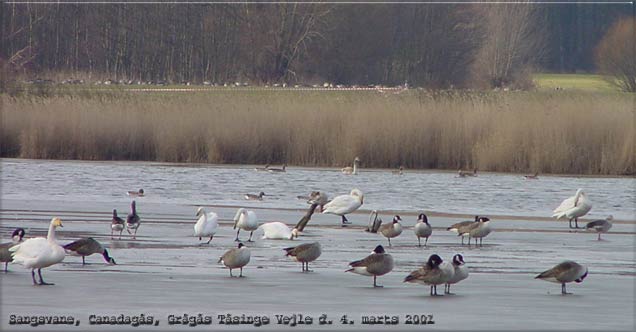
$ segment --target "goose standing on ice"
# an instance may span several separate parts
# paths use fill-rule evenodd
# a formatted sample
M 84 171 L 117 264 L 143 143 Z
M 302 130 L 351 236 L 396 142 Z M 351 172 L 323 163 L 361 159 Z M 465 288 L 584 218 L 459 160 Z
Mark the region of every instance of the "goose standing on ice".
M 601 238 L 601 234 L 604 233 L 608 232 L 608 231 L 612 226 L 613 215 L 609 215 L 606 219 L 602 220 L 597 220 L 587 223 L 586 228 L 589 231 L 596 231 L 598 234 L 598 239 L 600 242 Z
M 22 241 L 26 231 L 22 228 L 16 228 L 12 234 L 12 242 L 9 242 L 0 244 L 0 262 L 5 262 L 4 273 L 8 272 L 8 263 L 13 261 L 12 255 L 9 248 L 14 246 Z
M 447 228 L 447 230 L 459 234 L 459 229 L 463 227 L 465 227 L 479 221 L 479 216 L 475 215 L 474 221 L 464 221 L 456 223 Z M 463 246 L 464 242 L 464 237 L 465 236 L 461 235 L 461 243 Z
M 330 202 L 325 205 L 322 213 L 332 214 L 341 216 L 342 220 L 342 225 L 352 224 L 347 219 L 344 215 L 351 213 L 355 211 L 363 205 L 364 200 L 364 196 L 362 192 L 358 189 L 354 189 L 347 195 L 341 195 L 336 197 Z
M 13 261 L 26 267 L 31 269 L 32 279 L 34 285 L 52 285 L 54 284 L 44 282 L 41 273 L 41 269 L 62 262 L 65 257 L 65 253 L 64 248 L 57 243 L 55 237 L 55 228 L 62 227 L 62 220 L 56 217 L 51 220 L 48 232 L 47 238 L 39 237 L 29 239 L 8 249 L 12 254 Z M 37 268 L 40 281 L 36 283 L 35 272 Z
M 482 246 L 483 237 L 484 238 L 493 231 L 490 227 L 490 219 L 486 217 L 479 217 L 478 222 L 474 222 L 463 227 L 460 227 L 458 231 L 458 236 L 468 236 L 468 244 L 470 247 L 471 238 L 475 238 L 475 244 L 477 247 L 477 238 L 480 242 L 479 245 Z
M 382 221 L 381 216 L 380 218 L 377 210 L 372 210 L 369 217 L 369 223 L 366 229 L 364 230 L 367 232 L 373 233 L 377 233 L 382 223 Z
M 197 209 L 196 215 L 198 219 L 194 226 L 194 233 L 199 239 L 201 241 L 203 237 L 210 237 L 206 244 L 209 244 L 213 238 L 217 231 L 218 227 L 218 215 L 213 212 L 207 212 L 202 206 Z
M 535 279 L 539 279 L 551 282 L 558 283 L 562 285 L 561 291 L 563 295 L 568 294 L 566 290 L 566 283 L 574 282 L 581 283 L 585 279 L 588 274 L 588 269 L 585 267 L 573 261 L 565 261 L 548 270 L 543 272 L 535 277 Z
M 131 197 L 143 197 L 145 194 L 143 189 L 139 189 L 138 191 L 127 191 L 127 195 Z
M 259 226 L 264 232 L 262 239 L 278 240 L 285 239 L 292 240 L 296 237 L 298 237 L 298 230 L 295 228 L 292 230 L 285 224 L 281 222 L 269 222 L 263 224 Z
M 141 222 L 140 218 L 137 214 L 136 207 L 136 202 L 133 200 L 131 203 L 131 213 L 127 215 L 126 224 L 127 232 L 131 235 L 133 235 L 133 239 L 136 239 L 136 234 Z M 132 228 L 134 230 L 134 234 L 130 232 Z
M 394 262 L 392 256 L 386 253 L 384 249 L 380 244 L 373 250 L 372 254 L 361 260 L 354 261 L 349 264 L 351 268 L 344 272 L 352 272 L 360 275 L 369 276 L 373 276 L 373 287 L 384 287 L 376 284 L 376 280 L 377 276 L 381 276 L 390 272 L 394 266 Z
M 592 208 L 592 204 L 585 194 L 582 189 L 578 189 L 575 195 L 564 200 L 553 212 L 554 214 L 551 216 L 560 219 L 564 217 L 569 218 L 569 228 L 578 228 L 578 218 L 583 216 L 589 212 Z M 576 221 L 575 222 L 575 227 L 572 227 L 572 220 Z
M 241 229 L 246 231 L 250 231 L 250 236 L 247 242 L 252 242 L 251 238 L 252 238 L 253 233 L 258 227 L 258 220 L 256 215 L 254 211 L 243 209 L 245 208 L 239 208 L 234 218 L 234 224 L 233 229 L 237 229 L 237 235 L 235 241 L 239 241 L 239 234 Z
M 402 232 L 401 219 L 399 215 L 395 215 L 391 223 L 383 225 L 380 226 L 379 230 L 382 235 L 388 239 L 389 245 L 390 247 L 391 245 L 391 238 L 393 238 L 399 236 Z
M 342 168 L 341 171 L 344 174 L 353 175 L 357 175 L 358 173 L 358 166 L 360 161 L 361 160 L 357 157 L 356 156 L 353 162 L 353 167 L 350 166 Z
M 427 216 L 423 213 L 421 213 L 418 218 L 417 222 L 414 227 L 414 232 L 418 239 L 418 247 L 421 247 L 421 239 L 423 236 L 426 240 L 425 241 L 425 247 L 427 246 L 427 242 L 432 233 L 432 228 L 428 221 L 428 220 Z
M 234 248 L 227 251 L 221 256 L 218 262 L 223 264 L 230 269 L 230 277 L 233 277 L 232 273 L 232 269 L 238 268 L 240 269 L 240 273 L 239 277 L 243 277 L 242 272 L 243 267 L 249 263 L 251 255 L 250 251 L 243 243 L 239 243 L 237 248 Z
M 121 235 L 125 227 L 125 223 L 123 219 L 117 216 L 117 209 L 113 209 L 113 215 L 111 223 L 111 239 L 113 239 L 113 233 L 118 231 L 119 233 L 119 239 L 121 239 Z
M 430 296 L 437 296 L 437 286 L 448 282 L 452 276 L 446 266 L 441 264 L 444 263 L 441 257 L 436 254 L 432 254 L 429 258 L 426 264 L 409 274 L 404 280 L 404 282 L 416 283 L 430 286 Z
M 317 259 L 321 254 L 321 246 L 317 241 L 312 243 L 306 243 L 293 247 L 285 248 L 282 250 L 286 251 L 286 256 L 292 257 L 295 261 L 301 262 L 303 272 L 313 272 L 309 268 L 309 263 Z
M 258 195 L 254 194 L 250 194 L 250 193 L 244 195 L 244 198 L 247 200 L 256 200 L 261 201 L 263 200 L 263 196 L 265 196 L 265 193 L 261 191 Z
M 452 284 L 455 284 L 465 279 L 469 276 L 469 272 L 466 266 L 462 254 L 457 254 L 453 256 L 452 265 L 454 269 L 454 273 L 452 277 L 446 282 L 445 287 L 445 294 L 453 295 L 450 292 L 450 288 Z
M 67 253 L 73 256 L 82 256 L 82 265 L 85 265 L 85 257 L 95 254 L 101 254 L 106 262 L 109 264 L 116 265 L 115 260 L 111 257 L 109 255 L 108 251 L 97 241 L 91 237 L 86 238 L 82 238 L 78 240 L 65 245 L 63 247 Z
M 275 173 L 286 172 L 286 168 L 287 164 L 283 164 L 282 167 L 283 168 L 274 168 L 270 167 L 266 170 L 271 173 Z

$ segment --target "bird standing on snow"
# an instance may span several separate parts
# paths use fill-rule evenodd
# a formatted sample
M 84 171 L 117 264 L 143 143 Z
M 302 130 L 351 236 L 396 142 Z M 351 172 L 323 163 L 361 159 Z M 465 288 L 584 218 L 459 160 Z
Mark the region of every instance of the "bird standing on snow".
M 363 205 L 364 200 L 364 196 L 362 192 L 358 189 L 354 189 L 347 195 L 341 195 L 336 197 L 328 203 L 324 205 L 324 209 L 321 213 L 333 214 L 341 216 L 342 220 L 342 225 L 352 224 L 347 219 L 344 215 L 351 213 L 355 211 Z
M 242 272 L 243 267 L 249 263 L 251 255 L 249 249 L 241 243 L 239 243 L 237 248 L 234 248 L 227 251 L 221 256 L 218 262 L 223 264 L 230 269 L 230 277 L 233 277 L 232 273 L 232 269 L 238 268 L 240 269 L 240 273 L 239 277 L 243 277 Z
M 382 235 L 388 239 L 389 245 L 390 247 L 391 245 L 391 238 L 393 238 L 399 236 L 402 232 L 401 219 L 399 215 L 395 215 L 391 223 L 389 224 L 381 225 L 379 229 L 379 230 Z
M 303 272 L 312 272 L 309 269 L 309 263 L 317 259 L 321 254 L 321 246 L 317 241 L 312 243 L 305 243 L 294 247 L 284 248 L 286 252 L 286 256 L 292 257 L 292 258 L 301 263 Z
M 366 276 L 373 276 L 373 286 L 376 287 L 384 287 L 376 284 L 376 277 L 389 273 L 394 268 L 394 263 L 392 256 L 386 253 L 384 249 L 381 245 L 378 245 L 370 255 L 361 260 L 354 261 L 349 264 L 351 268 L 344 272 L 351 272 Z
M 22 228 L 16 228 L 12 234 L 12 242 L 9 242 L 0 244 L 0 262 L 4 262 L 5 264 L 4 272 L 6 273 L 8 270 L 8 263 L 13 261 L 13 259 L 9 248 L 14 246 L 22 241 L 26 231 Z
M 569 218 L 569 228 L 578 228 L 578 218 L 583 216 L 589 212 L 592 208 L 592 204 L 585 194 L 582 189 L 578 189 L 575 195 L 564 200 L 553 212 L 554 214 L 551 216 L 560 219 L 564 217 Z M 576 221 L 575 222 L 575 227 L 572 227 L 572 220 Z
M 613 215 L 609 215 L 606 219 L 602 220 L 597 220 L 587 223 L 586 228 L 589 231 L 596 231 L 598 234 L 598 239 L 600 242 L 601 238 L 601 234 L 604 233 L 608 232 L 608 231 L 612 226 Z
M 127 232 L 132 235 L 133 235 L 133 239 L 136 239 L 136 234 L 138 229 L 140 225 L 140 218 L 137 214 L 136 207 L 136 202 L 133 200 L 131 203 L 131 212 L 127 217 L 126 224 Z M 129 230 L 133 229 L 134 230 L 134 234 Z
M 432 233 L 432 228 L 430 224 L 428 223 L 428 219 L 426 215 L 423 213 L 421 213 L 418 218 L 417 222 L 414 227 L 414 232 L 418 239 L 418 247 L 421 247 L 421 239 L 423 236 L 426 240 L 425 241 L 425 246 L 427 246 L 427 242 Z
M 55 228 L 62 227 L 62 220 L 56 217 L 51 220 L 48 232 L 47 238 L 39 237 L 29 239 L 8 249 L 12 254 L 13 261 L 26 267 L 31 269 L 32 279 L 34 285 L 52 285 L 54 284 L 44 282 L 41 273 L 41 269 L 62 262 L 65 256 L 65 250 L 56 242 L 55 235 Z M 36 269 L 38 270 L 39 282 L 36 281 L 35 274 Z
M 213 212 L 208 212 L 202 207 L 198 207 L 196 215 L 198 219 L 194 226 L 194 233 L 201 241 L 203 237 L 210 237 L 206 244 L 209 244 L 213 237 L 216 233 L 218 228 L 218 215 Z
M 258 220 L 256 215 L 254 211 L 249 210 L 249 211 L 243 208 L 239 208 L 234 218 L 234 224 L 233 229 L 237 229 L 237 235 L 235 241 L 239 241 L 239 234 L 241 229 L 246 231 L 250 231 L 250 236 L 247 242 L 252 242 L 251 238 L 252 238 L 253 233 L 258 227 Z
M 543 272 L 535 277 L 535 279 L 539 279 L 547 281 L 561 284 L 562 288 L 561 290 L 563 295 L 568 294 L 566 290 L 566 283 L 574 282 L 581 283 L 585 279 L 588 274 L 588 269 L 585 267 L 573 261 L 565 261 L 548 270 Z
M 111 223 L 111 239 L 113 239 L 113 233 L 117 231 L 119 232 L 119 239 L 121 239 L 121 235 L 125 227 L 125 223 L 123 219 L 117 216 L 117 209 L 113 209 L 113 215 Z
M 115 260 L 111 257 L 110 257 L 108 252 L 99 242 L 90 237 L 87 238 L 83 238 L 65 245 L 63 247 L 67 253 L 73 256 L 82 256 L 82 265 L 85 265 L 85 257 L 95 254 L 101 254 L 106 262 L 109 264 L 116 265 Z
M 450 292 L 450 288 L 452 284 L 455 284 L 467 278 L 469 274 L 468 268 L 466 267 L 462 254 L 457 254 L 453 256 L 452 265 L 454 269 L 454 273 L 452 277 L 446 282 L 445 287 L 445 294 L 453 295 Z

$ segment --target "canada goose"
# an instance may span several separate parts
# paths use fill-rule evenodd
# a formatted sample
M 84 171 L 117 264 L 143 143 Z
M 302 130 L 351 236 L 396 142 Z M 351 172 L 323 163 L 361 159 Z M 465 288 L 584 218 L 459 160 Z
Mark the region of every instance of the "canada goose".
M 256 215 L 254 211 L 249 210 L 249 211 L 243 208 L 239 208 L 234 218 L 234 224 L 233 229 L 237 229 L 237 235 L 235 241 L 239 241 L 239 234 L 241 229 L 246 231 L 250 231 L 250 236 L 247 242 L 252 242 L 251 238 L 252 238 L 253 233 L 258 227 L 258 220 Z
M 55 229 L 62 226 L 61 218 L 53 217 L 50 223 L 47 238 L 39 237 L 30 239 L 9 248 L 14 262 L 22 265 L 33 270 L 31 272 L 34 285 L 53 285 L 44 281 L 41 274 L 41 269 L 64 261 L 65 253 L 64 248 L 57 244 L 55 237 Z M 37 268 L 40 281 L 36 283 L 35 272 Z
M 566 292 L 566 283 L 574 282 L 581 283 L 585 279 L 588 274 L 588 269 L 585 267 L 573 261 L 565 261 L 548 270 L 543 272 L 535 277 L 535 279 L 540 279 L 551 282 L 562 284 L 562 294 L 571 294 Z
M 397 169 L 399 170 L 394 170 L 393 169 L 392 174 L 397 175 L 403 175 L 403 168 L 404 170 L 403 166 L 401 166 Z
M 447 283 L 450 279 L 449 271 L 446 267 L 441 265 L 444 263 L 441 257 L 436 254 L 432 254 L 429 258 L 426 264 L 409 274 L 404 280 L 404 282 L 417 283 L 425 285 L 430 285 L 430 296 L 438 296 L 436 286 L 438 285 Z
M 524 178 L 527 179 L 538 179 L 538 176 L 539 172 L 536 172 L 532 175 L 525 175 Z
M 376 277 L 389 273 L 393 269 L 394 265 L 393 259 L 391 255 L 386 253 L 384 249 L 380 244 L 373 251 L 373 253 L 361 260 L 354 261 L 349 264 L 351 268 L 345 271 L 367 276 L 373 276 L 373 286 L 376 287 L 384 287 L 376 284 Z
M 133 200 L 131 203 L 131 213 L 127 215 L 126 224 L 127 231 L 129 234 L 133 234 L 130 230 L 133 229 L 134 231 L 133 240 L 134 239 L 136 239 L 136 234 L 138 229 L 140 225 L 140 218 L 137 214 L 136 209 L 136 202 Z
M 466 267 L 462 254 L 457 254 L 453 256 L 452 265 L 454 269 L 454 273 L 452 277 L 446 282 L 445 287 L 445 294 L 450 294 L 450 288 L 452 284 L 455 284 L 467 278 L 469 274 L 468 268 Z
M 111 225 L 111 239 L 113 239 L 113 232 L 119 231 L 119 239 L 121 239 L 121 235 L 125 226 L 124 220 L 117 215 L 117 210 L 113 208 L 113 215 Z
M 243 267 L 249 263 L 250 259 L 250 251 L 243 243 L 239 243 L 237 248 L 234 248 L 227 251 L 221 256 L 218 262 L 223 264 L 230 269 L 230 276 L 233 277 L 232 273 L 232 269 L 238 268 L 240 269 L 240 273 L 239 277 L 242 277 L 242 271 Z
M 263 224 L 259 226 L 264 232 L 262 239 L 268 239 L 275 240 L 286 239 L 293 240 L 294 237 L 298 237 L 298 230 L 295 228 L 292 230 L 285 224 L 281 222 L 269 222 Z
M 554 214 L 551 216 L 560 219 L 564 217 L 569 218 L 569 228 L 578 228 L 578 218 L 583 216 L 589 212 L 592 208 L 592 204 L 585 194 L 582 189 L 578 189 L 575 195 L 564 200 L 553 212 Z M 572 227 L 572 220 L 576 221 L 575 222 L 575 227 Z
M 4 272 L 6 273 L 8 270 L 8 263 L 13 261 L 13 259 L 9 248 L 21 242 L 22 242 L 23 238 L 25 234 L 25 230 L 22 228 L 16 228 L 12 234 L 12 242 L 9 242 L 0 244 L 0 262 L 4 262 L 5 264 Z
M 369 217 L 369 223 L 366 229 L 364 230 L 367 232 L 373 233 L 377 233 L 382 223 L 382 219 L 380 218 L 377 210 L 372 210 Z
M 345 215 L 353 212 L 362 206 L 364 201 L 364 197 L 362 192 L 358 189 L 354 189 L 347 195 L 341 195 L 336 197 L 331 201 L 324 205 L 323 213 L 333 214 L 341 216 L 342 220 L 342 225 L 351 224 L 347 219 Z
M 341 171 L 344 174 L 353 175 L 357 175 L 358 173 L 358 167 L 360 160 L 358 157 L 355 157 L 353 163 L 353 167 L 350 166 L 342 168 Z
M 270 166 L 270 164 L 267 164 L 263 167 L 257 167 L 253 169 L 256 171 L 268 171 L 268 170 Z
M 309 263 L 317 259 L 321 254 L 321 246 L 317 241 L 312 243 L 305 243 L 294 247 L 284 248 L 286 252 L 286 256 L 292 257 L 292 258 L 301 263 L 303 272 L 312 272 L 309 269 Z
M 91 237 L 86 238 L 82 238 L 78 240 L 65 245 L 63 247 L 68 254 L 75 256 L 82 256 L 82 265 L 85 265 L 85 257 L 94 254 L 101 254 L 106 262 L 110 264 L 115 265 L 116 263 L 114 259 L 110 257 L 108 251 L 97 241 Z
M 479 222 L 479 216 L 476 215 L 473 221 L 464 221 L 456 223 L 447 228 L 447 230 L 459 234 L 459 229 L 463 227 L 465 227 L 475 222 Z M 464 243 L 464 237 L 462 234 L 461 242 L 462 246 Z
M 389 245 L 391 247 L 391 243 L 390 239 L 399 236 L 402 232 L 401 219 L 399 215 L 395 215 L 391 223 L 379 226 L 379 230 L 382 235 L 388 239 Z
M 203 237 L 210 237 L 206 244 L 210 243 L 217 231 L 218 227 L 218 215 L 213 212 L 207 212 L 202 206 L 197 209 L 196 215 L 198 219 L 194 226 L 194 233 L 199 239 L 201 241 Z
M 480 246 L 482 246 L 482 242 L 484 237 L 491 233 L 492 229 L 490 227 L 490 219 L 486 217 L 479 217 L 478 222 L 474 222 L 462 227 L 458 228 L 458 236 L 469 236 L 468 243 L 470 247 L 471 238 L 475 238 L 475 244 L 477 247 L 477 238 L 480 242 Z
M 612 226 L 613 215 L 609 215 L 606 219 L 602 220 L 597 220 L 587 223 L 586 228 L 589 231 L 596 231 L 598 234 L 598 239 L 600 242 L 601 238 L 601 234 L 604 233 L 608 232 L 608 231 Z
M 473 177 L 477 176 L 477 168 L 476 168 L 472 171 L 474 172 L 464 171 L 461 169 L 458 170 L 458 177 L 464 177 L 468 176 Z
M 432 233 L 432 228 L 428 221 L 428 220 L 427 216 L 423 213 L 422 212 L 419 216 L 417 221 L 414 227 L 414 232 L 418 239 L 418 247 L 421 247 L 421 239 L 423 236 L 426 240 L 425 241 L 425 246 L 427 246 L 427 242 Z
M 261 191 L 258 195 L 254 194 L 250 194 L 250 193 L 244 195 L 244 198 L 247 200 L 256 200 L 261 201 L 263 200 L 263 196 L 265 196 L 265 193 Z
M 144 195 L 144 190 L 142 189 L 137 190 L 139 191 L 127 191 L 127 195 L 131 197 L 143 197 Z
M 286 168 L 287 164 L 283 164 L 282 167 L 283 168 L 275 168 L 269 167 L 267 170 L 268 172 L 273 173 L 286 172 Z

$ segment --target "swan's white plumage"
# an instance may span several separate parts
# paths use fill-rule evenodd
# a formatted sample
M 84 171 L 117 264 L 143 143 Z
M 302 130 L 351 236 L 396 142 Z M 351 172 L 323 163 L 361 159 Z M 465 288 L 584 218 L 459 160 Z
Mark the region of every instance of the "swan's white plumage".
M 297 230 L 295 229 L 291 230 L 287 225 L 281 222 L 269 222 L 263 224 L 259 226 L 264 232 L 262 239 L 293 239 L 293 237 L 297 236 Z
M 363 202 L 363 195 L 361 191 L 357 189 L 353 189 L 348 195 L 341 195 L 336 197 L 331 201 L 325 205 L 322 213 L 327 213 L 331 214 L 340 215 L 348 214 L 356 210 L 362 206 Z
M 582 189 L 578 189 L 575 195 L 564 200 L 554 211 L 552 217 L 559 219 L 564 217 L 568 219 L 578 218 L 583 216 L 589 212 L 592 208 L 592 204 L 585 194 Z
M 258 220 L 256 215 L 254 211 L 243 209 L 245 208 L 239 208 L 236 214 L 234 219 L 235 223 L 234 225 L 234 229 L 239 228 L 246 231 L 255 231 L 258 227 Z
M 196 216 L 200 216 L 194 226 L 194 235 L 200 238 L 205 237 L 211 237 L 215 235 L 217 231 L 218 227 L 218 215 L 213 212 L 207 212 L 203 207 L 199 207 Z
M 12 256 L 14 263 L 22 264 L 24 267 L 32 269 L 38 269 L 47 267 L 63 261 L 65 256 L 64 248 L 57 243 L 55 237 L 55 228 L 62 226 L 60 218 L 52 218 L 47 237 L 48 238 L 39 237 L 29 239 L 10 248 L 9 251 L 12 252 Z

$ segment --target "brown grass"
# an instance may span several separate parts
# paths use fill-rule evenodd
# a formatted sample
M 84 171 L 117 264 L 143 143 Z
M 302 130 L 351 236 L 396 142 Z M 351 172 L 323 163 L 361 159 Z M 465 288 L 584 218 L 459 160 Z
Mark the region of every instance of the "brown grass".
M 217 91 L 204 93 L 156 94 L 133 95 L 122 92 L 115 95 L 99 95 L 3 98 L 0 150 L 2 157 L 105 160 L 148 160 L 182 162 L 272 164 L 285 162 L 292 165 L 341 166 L 349 164 L 356 155 L 361 158 L 363 167 L 390 167 L 455 169 L 476 167 L 485 171 L 597 174 L 635 174 L 634 145 L 635 138 L 633 96 L 621 94 L 512 92 L 506 93 L 463 93 L 411 91 L 396 95 L 373 92 Z

